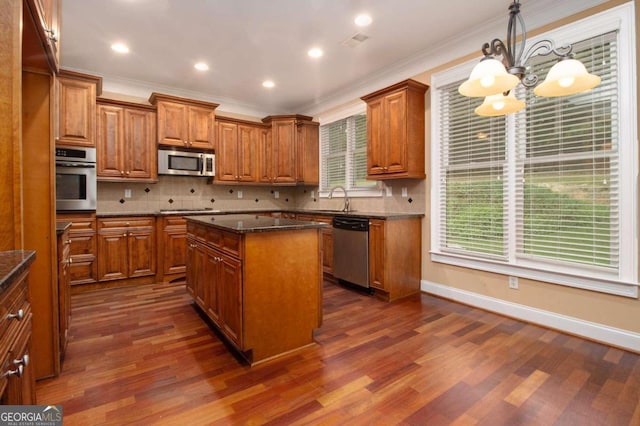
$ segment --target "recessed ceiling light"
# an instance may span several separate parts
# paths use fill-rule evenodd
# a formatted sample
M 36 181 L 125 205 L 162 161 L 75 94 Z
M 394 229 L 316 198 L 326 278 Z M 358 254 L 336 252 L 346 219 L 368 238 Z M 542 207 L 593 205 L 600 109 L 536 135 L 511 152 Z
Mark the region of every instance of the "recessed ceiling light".
M 321 57 L 323 55 L 323 51 L 319 48 L 316 47 L 311 49 L 307 52 L 310 57 L 317 58 Z
M 124 53 L 122 54 L 129 53 L 129 47 L 123 43 L 115 43 L 111 45 L 111 49 L 118 53 Z
M 203 62 L 199 62 L 194 65 L 194 68 L 200 71 L 205 71 L 209 70 L 209 66 L 205 63 Z
M 354 20 L 355 24 L 362 27 L 370 25 L 372 23 L 372 19 L 370 15 L 366 14 L 359 14 Z
M 276 85 L 275 84 L 273 81 L 269 80 L 265 80 L 262 84 L 263 87 L 268 88 L 272 88 Z

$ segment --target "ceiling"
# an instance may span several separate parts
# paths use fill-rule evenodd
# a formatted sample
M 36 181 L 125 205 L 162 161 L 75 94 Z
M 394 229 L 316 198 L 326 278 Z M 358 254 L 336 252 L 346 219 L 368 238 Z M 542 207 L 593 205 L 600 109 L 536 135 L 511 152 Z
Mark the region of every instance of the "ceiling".
M 64 68 L 103 76 L 105 90 L 146 97 L 154 91 L 221 103 L 219 110 L 257 115 L 293 113 L 313 114 L 357 98 L 405 78 L 414 76 L 444 62 L 479 50 L 482 43 L 492 38 L 506 36 L 508 0 L 446 0 L 62 0 L 61 64 Z M 522 0 L 521 11 L 528 28 L 534 28 L 593 6 L 605 0 Z M 355 15 L 365 11 L 374 19 L 370 26 L 361 28 L 354 24 Z M 355 47 L 344 46 L 343 42 L 359 32 L 370 38 Z M 109 46 L 119 40 L 130 46 L 130 53 L 124 55 L 113 52 Z M 310 58 L 306 53 L 313 46 L 321 47 L 325 54 L 320 58 Z M 194 63 L 205 61 L 211 67 L 205 72 L 194 70 Z M 275 81 L 275 87 L 268 89 L 261 86 L 266 78 Z

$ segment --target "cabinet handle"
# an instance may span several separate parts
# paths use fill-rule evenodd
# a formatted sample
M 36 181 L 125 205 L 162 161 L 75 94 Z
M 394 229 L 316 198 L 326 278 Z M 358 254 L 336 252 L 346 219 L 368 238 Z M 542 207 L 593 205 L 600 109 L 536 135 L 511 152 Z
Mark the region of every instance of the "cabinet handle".
M 24 371 L 24 366 L 19 364 L 15 370 L 9 370 L 6 372 L 5 372 L 3 376 L 8 377 L 15 375 L 17 377 L 21 377 Z
M 68 263 L 70 266 L 73 262 L 73 259 L 71 258 L 68 259 Z
M 189 141 L 185 140 L 183 142 L 185 146 L 188 146 L 188 142 Z
M 29 355 L 25 353 L 21 359 L 16 359 L 13 361 L 14 365 L 20 366 L 24 366 L 25 367 L 29 365 L 30 359 Z
M 65 244 L 70 245 L 72 242 L 73 241 L 69 239 L 65 241 Z
M 24 317 L 24 310 L 20 308 L 16 314 L 9 313 L 6 318 L 9 320 L 12 319 L 16 319 L 19 321 L 23 319 Z

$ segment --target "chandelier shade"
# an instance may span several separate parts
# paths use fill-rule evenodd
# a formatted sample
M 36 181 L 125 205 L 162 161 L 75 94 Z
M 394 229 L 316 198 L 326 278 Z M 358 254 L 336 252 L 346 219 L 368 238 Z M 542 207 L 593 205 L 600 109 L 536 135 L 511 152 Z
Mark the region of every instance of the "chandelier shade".
M 502 63 L 495 58 L 485 57 L 474 67 L 468 80 L 463 83 L 458 89 L 460 94 L 469 97 L 482 97 L 510 91 L 518 85 L 519 79 L 515 75 L 509 74 Z
M 525 102 L 516 98 L 512 90 L 508 95 L 501 94 L 487 96 L 482 104 L 475 109 L 474 111 L 477 115 L 489 117 L 495 116 L 499 116 L 517 112 L 525 108 Z
M 566 58 L 561 60 L 551 68 L 544 82 L 534 88 L 534 92 L 537 96 L 552 97 L 565 96 L 579 93 L 587 91 L 597 86 L 602 79 L 597 75 L 589 74 L 584 65 L 578 60 Z

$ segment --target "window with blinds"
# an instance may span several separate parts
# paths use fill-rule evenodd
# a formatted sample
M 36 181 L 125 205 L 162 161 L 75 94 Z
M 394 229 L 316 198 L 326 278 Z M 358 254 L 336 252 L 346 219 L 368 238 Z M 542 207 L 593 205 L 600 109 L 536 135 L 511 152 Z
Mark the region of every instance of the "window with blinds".
M 348 190 L 361 190 L 370 189 L 376 183 L 366 180 L 367 169 L 366 152 L 367 136 L 366 132 L 367 122 L 365 113 L 355 115 L 326 124 L 320 125 L 321 161 L 321 191 L 327 191 L 336 186 L 342 186 Z
M 479 117 L 472 112 L 484 99 L 463 97 L 457 88 L 467 77 L 475 62 L 461 65 L 435 75 L 432 80 L 432 148 L 434 185 L 432 189 L 432 260 L 634 297 L 638 294 L 638 262 L 636 237 L 638 196 L 636 131 L 637 127 L 635 76 L 633 61 L 632 11 L 621 8 L 589 18 L 565 31 L 572 38 L 573 54 L 592 73 L 601 76 L 601 84 L 589 92 L 563 97 L 536 97 L 532 90 L 519 85 L 515 96 L 526 101 L 526 109 L 504 117 Z M 534 57 L 527 61 L 527 70 L 543 79 L 558 59 L 552 55 Z M 561 28 L 553 37 L 563 37 Z

